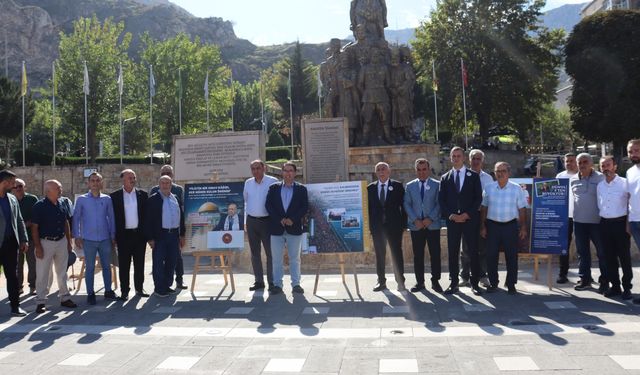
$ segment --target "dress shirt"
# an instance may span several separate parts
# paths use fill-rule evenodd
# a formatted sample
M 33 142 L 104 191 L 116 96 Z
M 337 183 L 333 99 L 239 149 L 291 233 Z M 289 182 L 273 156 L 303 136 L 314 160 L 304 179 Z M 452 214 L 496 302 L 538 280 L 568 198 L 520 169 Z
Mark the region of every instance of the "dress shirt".
M 283 182 L 281 190 L 281 197 L 283 205 L 284 211 L 287 211 L 292 199 L 293 193 L 293 184 L 291 185 L 287 185 Z
M 79 196 L 77 199 L 73 217 L 73 228 L 74 238 L 79 238 L 84 240 L 99 241 L 115 239 L 115 230 L 113 206 L 110 196 L 102 193 L 97 197 L 89 193 Z
M 378 181 L 377 189 L 378 193 L 378 197 L 380 197 L 380 196 L 383 184 L 384 185 L 385 193 L 384 191 L 385 200 L 388 196 L 388 195 L 390 179 L 389 179 L 385 182 L 383 182 L 379 180 Z
M 162 229 L 175 229 L 180 227 L 180 207 L 178 202 L 174 194 L 170 194 L 167 196 L 160 192 L 160 195 L 163 201 L 162 212 Z
M 171 191 L 172 194 L 174 194 L 179 202 L 183 202 L 184 190 L 184 188 L 180 185 L 176 184 L 172 182 Z M 154 194 L 159 192 L 159 185 L 154 185 L 156 186 L 152 187 L 148 195 L 150 196 Z
M 37 201 L 33 208 L 31 220 L 34 224 L 38 225 L 38 231 L 40 238 L 47 237 L 62 237 L 65 233 L 65 223 L 68 218 L 69 213 L 62 200 L 63 199 L 58 199 L 55 205 L 45 197 L 44 199 Z
M 456 175 L 458 175 L 458 171 L 459 171 L 459 183 L 460 189 L 461 191 L 464 185 L 464 181 L 466 174 L 467 171 L 466 166 L 463 165 L 459 170 L 457 170 L 454 168 L 452 168 L 453 173 L 454 185 L 455 183 Z
M 527 204 L 526 198 L 520 185 L 510 181 L 502 188 L 496 181 L 488 185 L 483 192 L 483 197 L 482 206 L 487 207 L 487 219 L 498 222 L 505 223 L 519 218 L 519 209 L 525 208 Z
M 135 187 L 129 194 L 123 187 L 123 193 L 125 220 L 125 229 L 137 229 L 139 224 L 138 216 L 137 197 L 137 193 Z
M 259 184 L 253 177 L 246 180 L 244 186 L 243 195 L 245 203 L 245 211 L 247 215 L 254 217 L 264 217 L 269 216 L 265 206 L 267 194 L 270 186 L 278 181 L 277 179 L 271 176 L 265 175 Z
M 600 217 L 609 219 L 622 217 L 627 215 L 628 205 L 628 186 L 626 179 L 616 175 L 614 179 L 609 183 L 604 178 L 597 186 L 597 199 Z
M 637 164 L 628 169 L 626 173 L 627 179 L 628 188 L 629 196 L 629 206 L 628 210 L 629 214 L 629 222 L 640 222 L 640 164 Z
M 574 222 L 589 224 L 596 224 L 600 222 L 600 218 L 597 200 L 597 185 L 605 178 L 602 174 L 594 170 L 588 177 L 582 176 L 578 173 L 570 179 L 570 190 L 571 188 L 574 204 Z
M 572 191 L 573 190 L 569 189 L 568 200 L 568 217 L 572 219 L 573 218 L 574 204 L 573 200 Z M 556 177 L 558 179 L 570 179 L 578 173 L 572 173 L 566 170 L 557 174 Z
M 494 182 L 493 177 L 489 174 L 482 170 L 481 170 L 479 174 L 480 179 L 481 183 L 482 190 L 484 190 L 490 183 Z
M 233 216 L 228 216 L 225 218 L 225 222 L 223 227 L 225 231 L 226 230 L 240 230 L 239 225 L 239 218 L 237 214 Z M 232 219 L 232 226 L 230 229 L 229 224 L 229 220 Z

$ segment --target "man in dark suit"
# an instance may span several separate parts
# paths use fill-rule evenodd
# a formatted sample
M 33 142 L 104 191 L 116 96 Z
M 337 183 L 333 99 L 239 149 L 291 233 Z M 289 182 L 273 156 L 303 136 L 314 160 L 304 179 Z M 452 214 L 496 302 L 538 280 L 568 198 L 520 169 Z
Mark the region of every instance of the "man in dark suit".
M 21 213 L 18 201 L 13 194 L 9 194 L 15 183 L 16 175 L 12 172 L 4 169 L 0 174 L 0 261 L 6 280 L 12 316 L 24 317 L 27 313 L 19 307 L 19 290 L 17 276 L 17 269 L 18 255 L 19 251 L 26 252 L 28 248 L 28 242 L 26 228 Z
M 467 244 L 470 261 L 471 274 L 470 278 L 472 291 L 476 296 L 481 294 L 478 284 L 479 280 L 480 268 L 478 252 L 479 210 L 482 200 L 482 189 L 479 175 L 464 165 L 464 150 L 459 147 L 453 147 L 450 153 L 450 157 L 453 168 L 441 177 L 439 200 L 442 217 L 446 218 L 449 262 L 449 269 L 451 284 L 444 294 L 453 294 L 458 291 L 459 275 L 459 263 L 460 243 L 463 236 Z
M 237 230 L 244 230 L 244 226 L 243 215 L 238 215 L 237 209 L 237 205 L 234 203 L 230 203 L 227 208 L 227 214 L 221 217 L 221 218 L 216 226 L 213 230 L 216 231 L 221 231 L 228 230 L 226 231 Z
M 274 286 L 269 292 L 273 294 L 282 293 L 283 281 L 283 257 L 285 242 L 287 247 L 290 269 L 292 292 L 301 294 L 305 291 L 300 285 L 301 280 L 300 265 L 300 257 L 303 228 L 302 221 L 308 210 L 308 197 L 306 187 L 294 181 L 297 169 L 295 164 L 291 162 L 285 162 L 282 169 L 283 180 L 270 186 L 267 194 L 265 206 L 269 215 L 269 228 L 273 267 L 273 280 Z
M 144 278 L 144 266 L 146 246 L 146 241 L 143 230 L 144 226 L 144 210 L 148 195 L 146 191 L 136 188 L 136 173 L 130 169 L 126 169 L 121 172 L 123 187 L 111 193 L 116 229 L 116 239 L 118 250 L 118 261 L 121 292 L 120 299 L 127 301 L 130 288 L 130 266 L 133 259 L 134 271 L 134 285 L 137 297 L 145 297 L 150 296 L 143 290 Z
M 171 293 L 177 292 L 170 288 L 172 282 L 178 256 L 185 243 L 185 228 L 182 201 L 177 199 L 176 195 L 171 192 L 172 181 L 170 177 L 165 175 L 159 178 L 159 192 L 150 196 L 146 202 L 144 225 L 146 239 L 152 248 L 153 266 L 154 292 L 158 297 L 166 297 Z
M 404 266 L 402 250 L 402 236 L 407 224 L 407 217 L 403 206 L 405 190 L 401 183 L 390 179 L 391 170 L 388 164 L 384 162 L 378 162 L 374 169 L 379 180 L 368 185 L 368 202 L 369 226 L 373 239 L 376 258 L 377 284 L 372 291 L 381 291 L 386 289 L 385 264 L 387 242 L 389 244 L 395 277 L 399 291 L 406 291 L 404 273 Z

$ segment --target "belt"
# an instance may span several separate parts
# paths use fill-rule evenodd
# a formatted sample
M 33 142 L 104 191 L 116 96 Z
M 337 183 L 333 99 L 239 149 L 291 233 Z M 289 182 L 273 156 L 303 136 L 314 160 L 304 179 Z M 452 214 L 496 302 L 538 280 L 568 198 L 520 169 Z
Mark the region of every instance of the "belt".
M 505 222 L 501 222 L 488 219 L 486 220 L 494 224 L 501 225 L 508 225 L 512 224 L 517 223 L 517 219 L 515 219 Z
M 163 228 L 161 230 L 162 233 L 175 233 L 179 232 L 179 228 L 173 228 L 169 229 Z
M 125 228 L 125 231 L 132 232 L 138 232 L 139 230 L 139 228 L 134 228 L 128 229 L 130 228 Z
M 43 239 L 50 241 L 58 241 L 64 238 L 64 235 L 59 235 L 61 236 L 45 236 L 40 238 Z
M 269 216 L 256 217 L 256 216 L 247 215 L 248 218 L 250 218 L 258 220 L 265 220 L 269 219 Z
M 601 217 L 601 222 L 626 222 L 627 220 L 627 215 L 615 218 L 607 218 Z

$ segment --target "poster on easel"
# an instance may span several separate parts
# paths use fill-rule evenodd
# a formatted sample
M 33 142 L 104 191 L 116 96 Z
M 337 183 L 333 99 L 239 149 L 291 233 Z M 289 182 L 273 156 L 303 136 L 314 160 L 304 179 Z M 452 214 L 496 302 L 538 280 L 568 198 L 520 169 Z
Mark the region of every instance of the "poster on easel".
M 545 178 L 537 178 L 533 179 L 532 197 L 531 240 L 530 253 L 537 254 L 551 254 L 564 255 L 568 254 L 568 208 L 569 182 L 567 179 Z
M 366 193 L 366 181 L 352 181 L 350 182 L 341 182 L 306 184 L 309 202 L 308 230 L 306 242 L 303 246 L 303 253 L 311 254 L 320 253 L 354 253 L 363 252 L 371 248 L 370 241 L 370 236 L 366 235 L 365 228 L 368 228 L 368 215 Z

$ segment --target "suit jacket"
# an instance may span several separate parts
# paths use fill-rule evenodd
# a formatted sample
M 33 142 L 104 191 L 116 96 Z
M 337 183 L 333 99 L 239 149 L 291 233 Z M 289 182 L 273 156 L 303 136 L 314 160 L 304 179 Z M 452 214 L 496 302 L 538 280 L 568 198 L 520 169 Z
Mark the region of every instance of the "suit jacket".
M 8 198 L 11 211 L 11 216 L 10 220 L 14 235 L 18 244 L 29 242 L 28 241 L 25 224 L 20 211 L 19 203 L 17 199 L 13 194 L 7 193 L 7 198 Z M 4 217 L 4 214 L 0 208 L 0 244 L 4 243 L 4 230 L 6 223 L 7 218 Z
M 176 196 L 178 201 L 181 205 L 183 204 L 184 194 L 184 190 L 183 186 L 176 184 L 172 182 L 171 193 L 175 195 Z M 159 192 L 159 185 L 154 185 L 151 189 L 148 194 L 150 196 L 154 194 Z
M 270 185 L 267 195 L 265 206 L 269 214 L 269 231 L 271 235 L 283 235 L 285 231 L 289 234 L 294 235 L 301 235 L 303 231 L 303 227 L 302 220 L 307 213 L 308 209 L 308 197 L 306 187 L 298 183 L 294 182 L 293 189 L 293 193 L 290 205 L 286 211 L 284 210 L 281 193 L 283 182 L 278 182 Z M 281 219 L 288 218 L 293 221 L 293 225 L 289 226 L 282 226 Z
M 226 220 L 228 216 L 228 215 L 224 214 L 220 219 L 213 231 L 223 231 Z M 239 223 L 239 230 L 244 230 L 244 216 L 239 214 L 235 216 L 237 216 Z
M 424 200 L 421 196 L 421 185 L 419 179 L 415 179 L 407 183 L 404 199 L 404 208 L 407 214 L 408 228 L 414 231 L 418 229 L 415 226 L 414 221 L 421 218 L 423 213 L 425 218 L 432 220 L 432 224 L 427 228 L 430 230 L 436 230 L 441 228 L 441 220 L 440 207 L 438 197 L 440 187 L 440 183 L 436 180 L 432 178 L 427 178 L 424 191 Z
M 162 236 L 162 210 L 163 200 L 159 192 L 150 196 L 147 200 L 145 207 L 144 227 L 145 233 L 146 240 L 156 240 Z M 180 218 L 179 235 L 184 236 L 186 232 L 184 217 L 184 208 L 181 200 L 176 197 L 180 210 Z
M 401 232 L 407 226 L 407 216 L 403 206 L 405 190 L 402 184 L 395 180 L 390 179 L 385 198 L 384 208 L 380 201 L 378 191 L 378 181 L 371 183 L 367 186 L 368 198 L 369 226 L 371 233 L 376 232 L 386 228 L 390 230 Z
M 459 193 L 455 185 L 455 174 L 453 169 L 443 175 L 440 182 L 439 199 L 441 213 L 443 218 L 448 219 L 451 214 L 461 214 L 466 213 L 470 216 L 471 220 L 479 219 L 479 210 L 482 200 L 482 188 L 479 175 L 467 167 L 463 185 Z
M 120 243 L 123 241 L 126 235 L 125 228 L 126 225 L 125 214 L 123 188 L 120 188 L 110 194 L 112 201 L 114 213 L 116 233 L 116 241 Z M 134 188 L 136 193 L 138 220 L 138 230 L 144 230 L 144 225 L 145 207 L 148 197 L 147 192 L 141 189 Z

